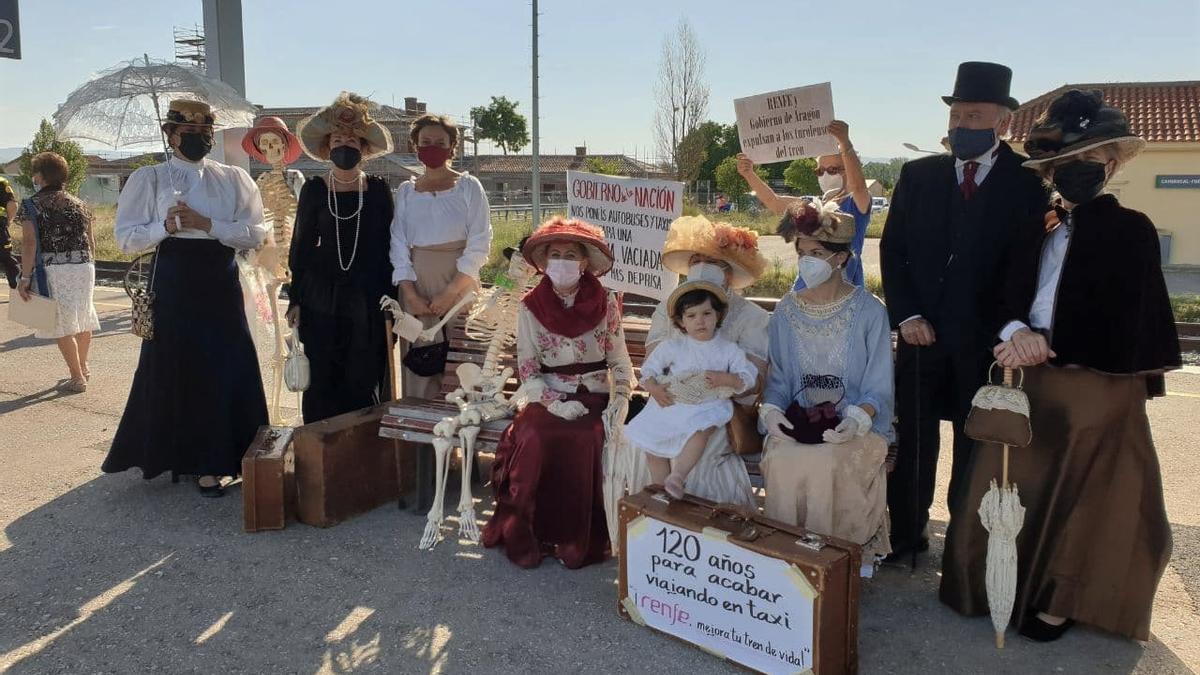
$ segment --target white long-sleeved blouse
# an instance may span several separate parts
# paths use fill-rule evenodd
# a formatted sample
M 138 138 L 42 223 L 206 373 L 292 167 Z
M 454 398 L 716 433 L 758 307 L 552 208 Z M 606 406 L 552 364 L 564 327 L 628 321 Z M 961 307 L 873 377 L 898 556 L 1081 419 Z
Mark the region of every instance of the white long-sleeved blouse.
M 121 250 L 130 253 L 151 249 L 169 235 L 164 226 L 168 210 L 179 200 L 213 222 L 209 232 L 184 228 L 172 236 L 181 238 L 214 239 L 234 249 L 255 249 L 265 241 L 270 226 L 265 222 L 260 192 L 257 186 L 245 170 L 206 159 L 193 163 L 174 157 L 164 163 L 137 169 L 129 178 L 118 199 L 114 233 Z
M 464 172 L 450 190 L 434 192 L 417 192 L 414 179 L 401 184 L 395 194 L 395 209 L 391 229 L 390 257 L 393 267 L 393 284 L 417 280 L 411 257 L 411 248 L 437 245 L 458 241 L 466 241 L 466 248 L 457 260 L 457 270 L 467 276 L 478 279 L 481 269 L 489 258 L 492 233 L 487 196 L 479 180 Z

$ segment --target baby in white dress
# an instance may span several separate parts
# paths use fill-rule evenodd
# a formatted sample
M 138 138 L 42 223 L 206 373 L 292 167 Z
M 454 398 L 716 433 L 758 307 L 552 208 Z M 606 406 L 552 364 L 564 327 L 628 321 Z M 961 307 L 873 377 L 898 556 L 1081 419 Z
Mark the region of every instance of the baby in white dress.
M 674 323 L 686 335 L 661 342 L 645 361 L 641 373 L 643 386 L 654 395 L 647 405 L 625 428 L 625 436 L 632 446 L 645 452 L 652 480 L 663 485 L 673 498 L 682 498 L 687 476 L 699 460 L 713 431 L 729 422 L 733 414 L 731 399 L 755 387 L 759 371 L 735 343 L 718 336 L 717 332 L 728 306 L 724 290 L 709 282 L 695 281 L 681 284 L 668 299 L 668 313 Z M 710 395 L 697 402 L 677 402 L 669 389 L 671 384 L 702 375 Z

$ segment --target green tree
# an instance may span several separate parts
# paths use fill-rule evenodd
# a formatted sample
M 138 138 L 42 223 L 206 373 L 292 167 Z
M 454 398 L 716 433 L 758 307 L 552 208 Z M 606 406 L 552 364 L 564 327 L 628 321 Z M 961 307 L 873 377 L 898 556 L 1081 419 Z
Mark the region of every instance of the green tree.
M 592 157 L 587 159 L 586 164 L 587 171 L 591 173 L 615 176 L 622 176 L 626 175 L 620 161 L 613 159 L 608 159 L 601 157 Z
M 69 168 L 69 175 L 64 188 L 72 193 L 77 193 L 87 173 L 88 163 L 79 146 L 71 141 L 59 140 L 52 126 L 47 120 L 43 119 L 31 143 L 25 149 L 20 157 L 20 167 L 21 173 L 15 180 L 30 193 L 35 189 L 32 180 L 32 158 L 42 152 L 54 152 L 65 158 Z
M 147 166 L 151 166 L 159 164 L 161 161 L 161 153 L 148 153 L 140 156 L 131 163 L 131 170 L 135 170 Z
M 510 100 L 503 96 L 492 96 L 490 105 L 473 107 L 471 113 L 477 137 L 494 141 L 506 155 L 509 151 L 517 152 L 530 142 L 526 118 L 515 110 L 520 102 Z
M 900 170 L 905 161 L 903 158 L 894 158 L 886 162 L 868 162 L 863 167 L 863 173 L 865 178 L 878 180 L 887 190 L 893 189 L 899 177 Z
M 792 161 L 786 168 L 784 172 L 784 180 L 789 187 L 803 195 L 820 195 L 821 191 L 815 171 L 818 162 L 813 158 L 800 158 Z
M 740 143 L 735 125 L 724 125 L 711 121 L 705 121 L 694 133 L 704 140 L 705 156 L 699 167 L 697 178 L 703 180 L 716 181 L 716 169 L 726 158 L 734 156 L 740 151 Z
M 715 172 L 717 189 L 728 198 L 736 203 L 741 207 L 745 205 L 745 198 L 749 191 L 749 186 L 743 177 L 738 173 L 736 157 L 730 156 L 721 162 L 717 167 Z M 765 180 L 767 176 L 766 170 L 761 167 L 756 167 L 755 172 Z

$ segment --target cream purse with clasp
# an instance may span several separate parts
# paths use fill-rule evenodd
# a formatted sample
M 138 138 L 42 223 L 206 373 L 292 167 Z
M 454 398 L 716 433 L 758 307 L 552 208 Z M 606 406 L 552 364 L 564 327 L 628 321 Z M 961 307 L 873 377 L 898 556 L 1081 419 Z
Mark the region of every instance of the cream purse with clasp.
M 285 361 L 283 374 L 285 385 L 290 392 L 301 392 L 306 391 L 310 384 L 310 364 L 304 352 L 302 344 L 293 333 L 288 339 L 289 351 Z

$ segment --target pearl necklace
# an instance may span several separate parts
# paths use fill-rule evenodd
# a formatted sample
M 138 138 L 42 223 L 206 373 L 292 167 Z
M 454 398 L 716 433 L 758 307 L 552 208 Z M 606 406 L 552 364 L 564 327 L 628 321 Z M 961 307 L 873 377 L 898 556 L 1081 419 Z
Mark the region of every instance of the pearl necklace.
M 335 239 L 339 266 L 343 272 L 349 272 L 356 256 L 360 233 L 361 215 L 364 203 L 364 196 L 365 188 L 363 184 L 364 175 L 360 172 L 357 178 L 352 181 L 341 181 L 335 177 L 332 170 L 329 174 L 329 179 L 327 195 L 327 207 L 330 213 L 335 219 Z M 333 181 L 347 184 L 355 181 L 359 184 L 357 209 L 354 213 L 346 216 L 341 216 L 338 211 L 337 201 L 334 195 Z M 340 221 L 355 219 L 355 231 L 354 242 L 350 257 L 349 262 L 343 262 L 342 244 L 340 238 Z

